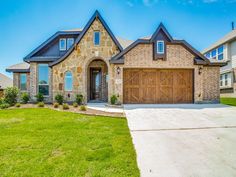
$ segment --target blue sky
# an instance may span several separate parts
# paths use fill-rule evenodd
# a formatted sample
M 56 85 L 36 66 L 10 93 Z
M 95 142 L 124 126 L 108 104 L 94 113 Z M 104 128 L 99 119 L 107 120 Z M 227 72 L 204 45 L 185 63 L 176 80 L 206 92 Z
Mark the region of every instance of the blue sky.
M 11 74 L 5 72 L 5 68 L 10 65 L 21 62 L 24 56 L 25 56 L 57 31 L 65 29 L 78 28 L 83 28 L 96 9 L 99 11 L 115 35 L 125 38 L 134 40 L 138 38 L 152 34 L 162 21 L 172 36 L 179 39 L 184 39 L 200 51 L 208 46 L 227 33 L 231 31 L 231 22 L 236 20 L 236 0 L 0 0 L 0 72 L 11 76 Z

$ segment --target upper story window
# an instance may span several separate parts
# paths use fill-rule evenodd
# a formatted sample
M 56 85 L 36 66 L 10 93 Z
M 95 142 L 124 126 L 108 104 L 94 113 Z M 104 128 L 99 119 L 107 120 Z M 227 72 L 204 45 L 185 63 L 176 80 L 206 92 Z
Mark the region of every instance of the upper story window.
M 164 54 L 164 41 L 157 41 L 157 53 L 160 54 Z
M 210 59 L 212 59 L 223 60 L 224 58 L 224 52 L 223 54 L 224 50 L 224 46 L 223 45 L 205 54 L 206 57 Z
M 72 73 L 69 71 L 68 70 L 65 74 L 65 91 L 72 91 L 73 87 L 73 82 Z
M 66 38 L 61 38 L 59 42 L 59 50 L 61 51 L 65 51 L 66 49 Z
M 48 96 L 49 94 L 49 69 L 48 64 L 39 64 L 38 67 L 38 93 L 42 93 L 44 96 Z
M 27 89 L 27 75 L 25 73 L 21 73 L 23 74 L 20 74 L 20 90 L 22 91 L 26 91 Z
M 95 31 L 94 34 L 94 45 L 100 45 L 100 32 L 99 31 Z
M 74 43 L 74 38 L 67 38 L 67 51 Z

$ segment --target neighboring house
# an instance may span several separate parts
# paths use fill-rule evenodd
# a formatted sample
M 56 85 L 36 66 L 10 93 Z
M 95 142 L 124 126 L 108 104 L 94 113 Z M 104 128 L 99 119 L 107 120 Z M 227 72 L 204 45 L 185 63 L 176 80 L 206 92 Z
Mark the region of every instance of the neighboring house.
M 220 88 L 221 96 L 225 97 L 236 97 L 236 30 L 234 29 L 229 33 L 212 45 L 206 49 L 202 52 L 206 57 L 210 59 L 211 62 L 215 62 L 222 61 L 227 62 L 227 65 L 224 66 L 220 68 L 220 78 L 219 76 L 220 84 Z
M 220 67 L 225 63 L 212 63 L 204 56 L 183 40 L 174 40 L 161 23 L 151 37 L 139 39 L 134 42 L 116 38 L 97 10 L 83 29 L 70 30 L 58 32 L 24 58 L 25 63 L 13 66 L 6 70 L 14 73 L 14 85 L 18 87 L 23 91 L 28 91 L 32 99 L 35 99 L 35 95 L 40 92 L 45 96 L 46 101 L 53 102 L 56 94 L 63 94 L 66 101 L 74 101 L 76 94 L 82 94 L 85 98 L 85 102 L 98 101 L 108 102 L 112 95 L 117 95 L 120 103 L 188 103 L 211 102 L 219 102 L 219 78 Z
M 4 89 L 6 89 L 8 87 L 12 87 L 13 85 L 13 80 L 10 78 L 0 73 L 0 99 L 3 95 Z

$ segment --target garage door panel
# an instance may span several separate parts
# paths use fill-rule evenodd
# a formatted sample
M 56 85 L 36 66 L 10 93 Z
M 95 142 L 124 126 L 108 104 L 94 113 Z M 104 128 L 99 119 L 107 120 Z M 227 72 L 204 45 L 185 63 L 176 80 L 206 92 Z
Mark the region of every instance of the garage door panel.
M 192 70 L 180 70 L 176 69 L 171 70 L 145 69 L 124 69 L 124 103 L 193 103 L 193 74 Z

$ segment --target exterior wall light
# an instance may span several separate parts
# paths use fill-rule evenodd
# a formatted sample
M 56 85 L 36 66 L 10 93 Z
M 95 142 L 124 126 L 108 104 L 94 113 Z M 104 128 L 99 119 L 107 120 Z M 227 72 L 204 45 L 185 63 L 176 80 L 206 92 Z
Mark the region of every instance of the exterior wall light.
M 119 75 L 121 70 L 120 67 L 117 67 L 117 74 Z
M 198 70 L 199 68 L 198 73 L 200 76 L 202 73 L 202 71 L 203 67 L 201 66 L 199 66 Z

